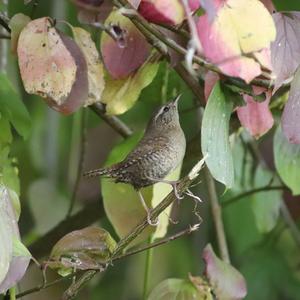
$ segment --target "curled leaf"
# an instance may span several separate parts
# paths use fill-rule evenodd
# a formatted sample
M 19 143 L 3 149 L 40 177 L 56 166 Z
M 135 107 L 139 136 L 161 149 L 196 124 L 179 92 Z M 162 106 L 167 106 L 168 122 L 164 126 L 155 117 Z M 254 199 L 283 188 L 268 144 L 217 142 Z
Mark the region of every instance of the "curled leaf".
M 101 101 L 106 104 L 106 110 L 107 114 L 114 115 L 121 114 L 125 112 L 131 108 L 137 100 L 143 88 L 144 88 L 150 84 L 156 75 L 158 70 L 159 64 L 155 62 L 146 62 L 137 72 L 130 76 L 124 79 L 115 80 L 109 77 L 106 78 L 106 83 L 105 87 Z
M 237 114 L 242 126 L 246 128 L 253 137 L 258 138 L 270 130 L 274 124 L 274 120 L 271 112 L 269 108 L 269 104 L 271 97 L 271 92 L 266 90 L 266 95 L 267 95 L 266 99 L 262 102 L 258 102 L 253 99 L 253 97 L 245 94 L 243 97 L 246 103 L 246 105 L 237 109 Z M 254 87 L 254 92 L 259 95 L 265 89 Z
M 234 267 L 218 258 L 215 254 L 210 243 L 204 249 L 202 255 L 206 265 L 205 270 L 205 275 L 207 276 L 208 280 L 212 287 L 214 293 L 218 299 L 227 300 L 237 300 L 244 299 L 247 293 L 246 283 L 244 278 Z
M 74 231 L 69 233 L 59 240 L 52 249 L 49 259 L 45 264 L 47 266 L 54 269 L 58 269 L 59 273 L 64 276 L 72 272 L 72 269 L 86 270 L 89 269 L 102 269 L 107 262 L 116 245 L 116 243 L 109 233 L 104 229 L 96 227 L 87 227 L 83 229 Z
M 274 24 L 271 16 L 267 10 L 261 2 L 257 0 L 230 0 L 224 1 L 214 0 L 216 13 L 212 21 L 207 14 L 201 16 L 197 24 L 199 36 L 202 46 L 204 54 L 210 61 L 218 65 L 222 72 L 230 76 L 239 77 L 249 82 L 261 73 L 260 65 L 253 59 L 249 57 L 249 54 L 254 53 L 270 46 L 270 44 L 275 38 L 276 33 Z M 257 14 L 261 17 L 256 18 Z
M 156 23 L 160 23 L 172 25 L 176 25 L 182 23 L 185 17 L 183 6 L 179 0 L 142 0 L 139 6 L 138 10 L 141 15 L 146 19 L 151 22 Z
M 16 14 L 11 18 L 9 23 L 9 27 L 11 30 L 11 50 L 15 55 L 17 51 L 17 46 L 18 40 L 20 33 L 25 26 L 29 23 L 31 19 L 27 16 L 21 13 L 17 13 L 19 14 Z
M 131 74 L 145 62 L 150 53 L 150 48 L 145 38 L 129 19 L 117 11 L 113 11 L 105 21 L 105 25 L 112 26 L 116 34 L 119 38 L 115 40 L 105 32 L 102 34 L 101 41 L 101 51 L 104 63 L 107 70 L 114 79 L 121 79 Z
M 18 51 L 19 65 L 22 79 L 25 89 L 29 93 L 39 95 L 46 99 L 50 106 L 57 110 L 66 114 L 73 112 L 79 108 L 83 104 L 87 97 L 88 93 L 87 67 L 85 59 L 79 48 L 73 40 L 57 31 L 53 26 L 51 19 L 45 17 L 29 22 L 22 31 L 19 38 L 18 47 Z
M 93 41 L 91 37 L 90 33 L 79 27 L 72 27 L 73 35 L 74 33 L 74 38 L 77 44 L 81 50 L 84 56 L 87 63 L 88 83 L 88 97 L 85 101 L 85 106 L 87 106 L 100 101 L 105 84 L 104 79 L 104 71 L 103 66 L 100 60 L 99 54 Z
M 279 87 L 295 73 L 300 63 L 300 42 L 299 38 L 300 32 L 300 12 L 290 12 L 288 13 L 275 13 L 273 17 L 276 27 L 277 34 L 275 41 L 271 45 L 271 57 L 273 68 L 273 73 L 275 77 L 273 94 Z
M 300 125 L 299 121 L 300 115 L 300 67 L 296 73 L 292 82 L 289 94 L 287 103 L 285 105 L 281 120 L 282 124 L 282 129 L 284 134 L 290 143 L 295 144 L 300 144 Z

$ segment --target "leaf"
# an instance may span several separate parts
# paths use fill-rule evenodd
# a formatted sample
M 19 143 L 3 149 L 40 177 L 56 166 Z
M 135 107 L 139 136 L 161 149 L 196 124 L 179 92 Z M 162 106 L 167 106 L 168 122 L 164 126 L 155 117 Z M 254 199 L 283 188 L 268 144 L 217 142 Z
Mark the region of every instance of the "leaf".
M 199 37 L 202 45 L 204 54 L 210 61 L 218 66 L 224 74 L 235 77 L 239 77 L 249 82 L 261 73 L 260 65 L 253 59 L 249 57 L 249 54 L 256 52 L 269 47 L 271 42 L 275 39 L 276 32 L 273 20 L 267 10 L 261 2 L 257 0 L 230 0 L 224 1 L 214 0 L 216 11 L 215 17 L 211 21 L 208 13 L 200 17 L 197 24 Z M 259 18 L 255 17 L 259 14 Z
M 273 2 L 275 6 L 278 11 L 287 11 L 300 10 L 300 3 L 298 1 L 290 0 L 284 0 L 286 1 L 278 0 L 273 0 Z
M 28 266 L 31 255 L 24 249 L 26 249 L 19 240 L 19 232 L 16 213 L 13 206 L 13 201 L 11 198 L 12 193 L 2 184 L 0 184 L 0 254 L 0 293 L 3 293 L 17 283 L 23 276 Z
M 100 101 L 105 84 L 104 79 L 104 71 L 103 66 L 100 60 L 99 54 L 93 41 L 91 37 L 90 33 L 79 27 L 72 27 L 72 29 L 75 41 L 81 50 L 84 56 L 87 63 L 88 81 L 88 97 L 85 101 L 85 106 L 87 106 Z
M 256 193 L 250 197 L 251 204 L 257 228 L 261 233 L 267 233 L 271 231 L 277 224 L 280 212 L 280 208 L 282 199 L 282 192 L 277 190 L 272 191 L 268 191 Z M 255 173 L 254 185 L 253 188 L 263 187 L 268 185 L 272 179 L 273 173 L 268 170 L 261 167 L 258 167 Z M 279 180 L 275 180 L 276 183 L 279 184 Z
M 63 220 L 67 212 L 68 206 L 68 202 L 65 195 L 64 197 L 58 190 L 58 187 L 49 179 L 40 177 L 31 183 L 28 189 L 28 198 L 33 219 L 35 223 L 35 229 L 36 233 L 42 235 L 49 231 L 56 224 Z M 43 213 L 47 210 L 47 214 Z
M 77 45 L 73 40 L 57 31 L 53 26 L 53 21 L 49 18 L 45 17 L 29 22 L 22 31 L 19 38 L 18 47 L 18 59 L 21 75 L 25 90 L 29 93 L 39 95 L 46 99 L 47 103 L 53 108 L 65 114 L 68 114 L 73 112 L 83 105 L 88 96 L 88 89 L 87 66 L 85 59 L 81 51 Z
M 300 113 L 300 67 L 296 73 L 291 85 L 287 103 L 285 105 L 282 115 L 281 119 L 282 127 L 283 132 L 289 143 L 296 144 L 300 144 L 300 122 L 299 124 Z
M 6 144 L 10 144 L 12 141 L 12 135 L 9 121 L 5 118 L 3 117 L 5 116 L 0 116 L 0 146 L 2 146 Z
M 271 45 L 271 57 L 273 68 L 273 73 L 275 77 L 273 93 L 281 87 L 281 85 L 293 75 L 297 69 L 300 63 L 300 42 L 299 38 L 300 32 L 300 12 L 291 12 L 286 14 L 282 13 L 275 13 L 273 17 L 276 27 L 277 34 L 275 41 Z
M 106 110 L 107 114 L 111 115 L 115 115 L 124 113 L 134 105 L 138 98 L 143 88 L 144 88 L 150 84 L 156 75 L 158 70 L 159 65 L 158 63 L 146 62 L 136 73 L 125 79 L 115 80 L 111 78 L 106 78 L 106 84 L 101 101 L 106 104 Z
M 210 244 L 208 244 L 204 249 L 202 255 L 206 265 L 205 269 L 205 273 L 212 287 L 217 299 L 228 300 L 235 300 L 244 299 L 247 293 L 246 283 L 244 278 L 234 267 L 218 258 L 215 254 Z
M 17 237 L 13 237 L 13 249 L 12 258 L 10 264 L 9 269 L 4 280 L 3 281 L 0 285 L 0 293 L 6 292 L 9 289 L 16 285 L 23 277 L 29 265 L 32 256 L 28 250 Z
M 300 184 L 299 186 L 300 178 L 300 174 L 299 170 L 300 166 L 300 145 L 294 145 L 289 143 L 289 142 L 283 134 L 279 125 L 274 136 L 274 157 L 276 169 L 279 175 L 283 181 L 292 191 L 293 195 L 300 195 Z
M 179 0 L 142 0 L 139 6 L 138 10 L 141 15 L 146 19 L 151 22 L 155 23 L 159 23 L 173 25 L 181 24 L 185 17 L 183 6 Z
M 31 21 L 30 17 L 27 16 L 21 13 L 17 13 L 19 14 L 15 14 L 10 20 L 9 23 L 9 27 L 11 30 L 11 50 L 15 55 L 17 51 L 17 45 L 19 36 L 23 28 Z
M 22 102 L 18 94 L 9 80 L 5 74 L 0 73 L 0 111 L 7 120 L 9 120 L 18 132 L 21 135 L 25 138 L 28 136 L 31 128 L 31 122 L 30 117 L 27 110 L 25 106 Z
M 118 11 L 113 11 L 105 21 L 105 25 L 110 26 L 114 26 L 115 32 L 122 37 L 121 39 L 122 43 L 116 41 L 110 36 L 104 32 L 101 37 L 101 52 L 105 66 L 112 78 L 117 79 L 121 79 L 127 77 L 140 67 L 147 59 L 150 53 L 150 47 L 145 38 L 129 19 L 125 17 Z
M 269 108 L 269 105 L 271 97 L 271 92 L 265 91 L 267 96 L 265 101 L 261 102 L 255 101 L 253 97 L 245 94 L 244 93 L 243 97 L 246 103 L 246 106 L 240 107 L 237 108 L 237 114 L 242 126 L 246 128 L 250 134 L 256 138 L 259 138 L 271 129 L 274 123 L 274 120 L 271 112 Z M 259 94 L 265 90 L 257 87 L 254 87 L 254 93 Z
M 224 184 L 229 188 L 233 186 L 234 182 L 234 172 L 233 159 L 229 142 L 229 122 L 233 106 L 231 102 L 228 101 L 224 92 L 221 87 L 220 82 L 217 82 L 214 87 L 209 97 L 204 113 L 201 132 L 201 145 L 203 156 L 208 155 L 206 159 L 206 163 L 213 177 L 218 181 Z
M 99 269 L 103 269 L 109 258 L 116 246 L 116 242 L 106 230 L 96 227 L 87 227 L 82 229 L 73 231 L 64 236 L 56 243 L 52 249 L 49 259 L 45 264 L 51 268 L 58 269 L 58 273 L 65 276 L 71 273 L 74 268 L 80 270 Z
M 148 300 L 204 300 L 206 299 L 209 300 L 213 298 L 206 298 L 200 294 L 200 293 L 192 283 L 191 281 L 180 279 L 171 278 L 163 281 L 154 288 L 147 299 Z

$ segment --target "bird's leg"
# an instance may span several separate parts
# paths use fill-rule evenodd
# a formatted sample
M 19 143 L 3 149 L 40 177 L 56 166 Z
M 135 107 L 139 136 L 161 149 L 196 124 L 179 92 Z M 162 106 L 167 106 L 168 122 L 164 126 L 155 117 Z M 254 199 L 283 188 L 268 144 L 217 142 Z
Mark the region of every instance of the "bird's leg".
M 153 226 L 157 226 L 158 224 L 158 220 L 157 220 L 153 222 L 151 219 L 151 209 L 149 209 L 140 190 L 137 190 L 137 192 L 139 196 L 141 202 L 143 206 L 146 211 L 147 215 L 147 220 L 149 225 Z
M 147 176 L 147 178 L 153 181 L 153 182 L 157 182 L 157 183 L 159 182 L 169 184 L 172 186 L 175 196 L 178 200 L 180 200 L 184 198 L 184 196 L 180 196 L 180 195 L 177 188 L 178 181 L 174 180 L 170 180 L 158 179 L 152 178 Z
M 202 202 L 201 198 L 192 193 L 193 192 L 189 189 L 187 189 L 185 193 L 187 195 L 199 202 Z

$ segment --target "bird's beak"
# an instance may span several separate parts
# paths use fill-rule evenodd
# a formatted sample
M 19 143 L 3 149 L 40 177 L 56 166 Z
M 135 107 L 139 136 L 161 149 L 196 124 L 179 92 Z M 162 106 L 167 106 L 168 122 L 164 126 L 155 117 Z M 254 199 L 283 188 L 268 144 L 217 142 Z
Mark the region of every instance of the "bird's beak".
M 181 94 L 178 94 L 173 101 L 173 102 L 177 107 L 178 103 L 178 102 L 181 96 Z

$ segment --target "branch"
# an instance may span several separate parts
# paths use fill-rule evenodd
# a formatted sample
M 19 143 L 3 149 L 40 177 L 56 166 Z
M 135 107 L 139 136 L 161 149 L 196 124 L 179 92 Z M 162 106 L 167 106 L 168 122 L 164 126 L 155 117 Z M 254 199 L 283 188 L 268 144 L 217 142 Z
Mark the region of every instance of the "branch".
M 74 230 L 81 229 L 86 226 L 90 225 L 104 216 L 104 212 L 101 199 L 99 200 L 88 204 L 86 204 L 84 208 L 74 215 L 67 219 L 61 222 L 51 230 L 43 236 L 34 242 L 29 246 L 29 250 L 36 259 L 42 258 L 49 253 L 49 249 L 62 237 L 68 233 Z
M 241 199 L 256 193 L 269 191 L 276 190 L 285 190 L 288 188 L 284 186 L 270 186 L 268 185 L 263 187 L 253 189 L 249 191 L 247 191 L 231 198 L 221 203 L 222 205 L 222 206 L 226 207 L 226 206 L 231 204 Z
M 158 241 L 149 245 L 147 245 L 118 256 L 113 259 L 112 262 L 131 256 L 149 249 L 157 247 L 175 240 L 186 235 L 188 235 L 197 230 L 198 230 L 201 224 L 197 223 L 198 224 L 191 225 L 186 229 L 179 232 L 171 236 Z M 52 286 L 65 280 L 72 278 L 82 272 L 75 272 L 65 277 L 63 277 L 46 284 L 42 284 L 38 286 L 20 293 L 15 297 L 20 298 L 30 294 L 35 293 Z M 68 294 L 69 298 L 68 299 L 72 299 L 73 296 L 75 296 L 74 291 L 78 292 L 78 290 L 82 287 L 84 283 L 88 282 L 87 278 L 91 279 L 98 272 L 95 270 L 90 270 L 88 274 L 81 279 L 80 279 L 80 284 L 76 284 L 77 290 L 72 287 L 70 291 L 65 293 L 65 298 Z
M 147 21 L 140 15 L 134 9 L 126 0 L 113 0 L 114 5 L 119 8 L 124 8 L 122 7 L 128 6 L 133 9 L 136 13 L 126 15 L 133 23 L 139 30 L 141 25 L 148 33 L 142 32 L 146 37 L 149 37 L 149 33 L 158 39 L 160 41 L 167 46 L 174 50 L 178 53 L 183 55 L 187 55 L 188 51 L 183 47 L 178 44 L 173 40 L 163 35 L 156 26 L 151 24 Z M 204 60 L 204 59 L 197 55 L 193 55 L 193 62 L 207 69 L 217 73 L 223 76 L 228 77 L 228 80 L 231 81 L 231 77 L 224 75 L 217 66 Z M 269 80 L 259 79 L 255 79 L 250 83 L 268 88 L 269 88 L 274 84 Z M 240 79 L 236 79 L 231 83 L 236 86 L 236 81 L 238 81 L 242 84 L 244 84 L 244 81 Z
M 0 13 L 0 25 L 9 33 L 11 32 L 11 28 L 10 30 L 8 23 L 9 25 L 9 19 L 6 15 L 1 12 Z
M 128 126 L 117 117 L 115 116 L 110 116 L 106 115 L 104 107 L 102 103 L 98 102 L 89 107 L 99 116 L 112 128 L 117 132 L 123 137 L 126 138 L 132 135 L 133 132 L 132 131 Z
M 123 252 L 129 245 L 143 230 L 149 226 L 147 217 L 145 217 L 143 221 L 139 224 L 125 237 L 119 241 L 115 249 L 110 258 L 110 262 L 121 258 L 126 256 Z M 179 183 L 177 189 L 179 193 L 184 193 L 192 183 L 197 177 L 204 163 L 204 158 L 197 163 L 187 176 L 182 179 Z M 98 271 L 94 269 L 94 271 L 82 276 L 77 283 L 73 284 L 69 289 L 70 291 L 67 290 L 63 297 L 63 300 L 69 300 L 73 299 L 78 292 L 80 288 L 92 278 Z M 173 190 L 151 211 L 150 215 L 150 219 L 154 220 L 170 205 L 177 199 Z M 197 230 L 198 226 L 192 230 L 192 231 Z M 135 252 L 131 253 L 134 254 Z
M 213 178 L 208 169 L 209 168 L 205 168 L 205 176 L 207 184 L 208 192 L 209 197 L 211 202 L 211 206 L 213 219 L 217 235 L 217 240 L 220 253 L 220 255 L 223 261 L 230 263 L 230 259 L 228 249 L 226 238 L 223 221 L 222 216 L 222 210 L 220 206 L 218 201 L 215 183 Z

